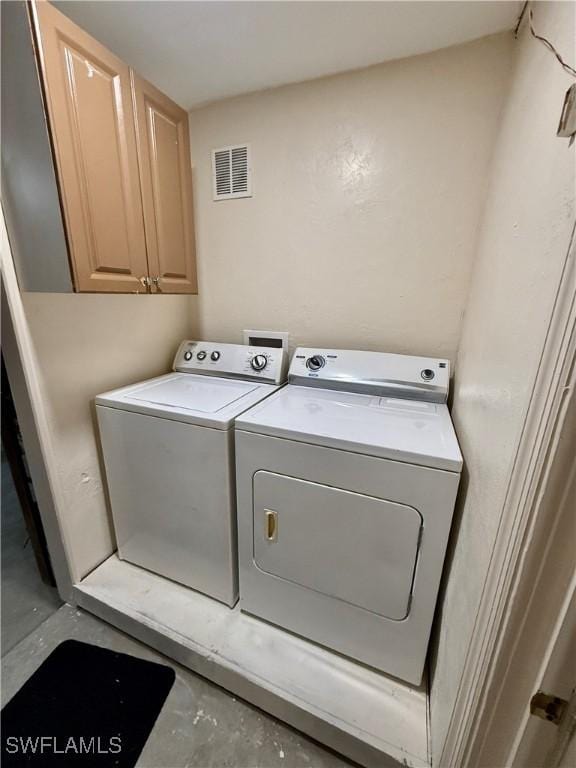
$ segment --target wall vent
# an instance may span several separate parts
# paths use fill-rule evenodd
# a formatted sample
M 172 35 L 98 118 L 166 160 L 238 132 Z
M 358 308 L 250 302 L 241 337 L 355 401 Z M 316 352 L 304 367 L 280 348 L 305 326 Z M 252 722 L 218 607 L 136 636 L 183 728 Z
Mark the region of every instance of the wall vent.
M 224 147 L 212 151 L 213 199 L 217 200 L 252 197 L 250 148 L 247 144 Z

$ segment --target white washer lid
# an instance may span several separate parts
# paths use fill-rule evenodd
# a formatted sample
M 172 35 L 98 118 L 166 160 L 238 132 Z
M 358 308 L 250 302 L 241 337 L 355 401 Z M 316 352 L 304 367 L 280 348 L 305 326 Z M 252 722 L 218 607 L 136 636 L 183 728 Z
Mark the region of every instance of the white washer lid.
M 289 385 L 236 419 L 236 429 L 274 436 L 441 469 L 460 472 L 462 467 L 462 457 L 447 406 L 442 404 Z
M 214 413 L 218 411 L 257 389 L 258 385 L 252 383 L 198 376 L 189 375 L 175 377 L 148 383 L 132 391 L 131 398 L 137 401 L 145 402 L 156 405 L 175 407 L 205 413 Z
M 96 397 L 96 405 L 100 407 L 108 407 L 220 429 L 228 429 L 239 414 L 256 404 L 278 389 L 278 385 L 183 373 L 173 373 L 133 385 L 102 394 Z

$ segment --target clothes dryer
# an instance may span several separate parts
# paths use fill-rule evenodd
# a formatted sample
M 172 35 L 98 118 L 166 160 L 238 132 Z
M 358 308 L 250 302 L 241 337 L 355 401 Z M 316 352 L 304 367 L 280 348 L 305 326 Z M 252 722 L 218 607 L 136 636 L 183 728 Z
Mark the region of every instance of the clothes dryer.
M 299 348 L 291 361 L 288 385 L 240 416 L 236 422 L 236 442 L 241 609 L 381 670 L 416 684 L 421 681 L 463 460 L 446 403 L 450 377 L 450 361 L 383 353 Z

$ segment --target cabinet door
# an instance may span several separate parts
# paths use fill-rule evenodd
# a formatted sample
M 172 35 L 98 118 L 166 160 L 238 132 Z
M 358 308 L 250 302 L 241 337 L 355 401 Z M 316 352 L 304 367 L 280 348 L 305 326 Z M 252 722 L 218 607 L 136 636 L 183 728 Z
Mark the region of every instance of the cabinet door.
M 129 67 L 47 2 L 36 2 L 33 6 L 47 101 L 47 105 L 69 243 L 76 291 L 131 292 L 144 290 L 140 279 L 148 274 Z
M 167 293 L 197 293 L 190 152 L 187 113 L 157 89 L 132 72 L 133 92 L 136 114 L 138 149 L 147 249 L 152 289 Z

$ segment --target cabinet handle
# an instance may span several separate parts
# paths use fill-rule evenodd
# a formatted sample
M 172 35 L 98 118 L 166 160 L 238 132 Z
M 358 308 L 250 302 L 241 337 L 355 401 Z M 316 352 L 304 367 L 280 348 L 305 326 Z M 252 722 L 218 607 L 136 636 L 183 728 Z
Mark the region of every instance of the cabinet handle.
M 157 291 L 160 291 L 160 280 L 161 280 L 160 276 L 156 276 L 151 278 L 151 282 L 155 287 Z
M 147 276 L 143 276 L 139 278 L 139 279 L 144 288 L 148 291 L 150 286 L 150 278 Z
M 268 541 L 277 541 L 277 522 L 278 514 L 276 511 L 265 509 L 265 534 Z

